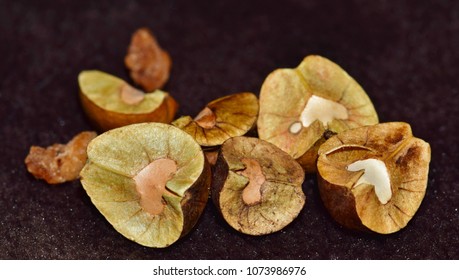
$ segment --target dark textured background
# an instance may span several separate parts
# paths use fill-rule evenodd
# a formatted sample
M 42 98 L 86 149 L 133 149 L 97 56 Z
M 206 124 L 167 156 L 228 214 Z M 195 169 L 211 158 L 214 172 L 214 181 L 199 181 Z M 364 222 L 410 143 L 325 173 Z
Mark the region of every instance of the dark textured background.
M 1 150 L 0 165 L 0 258 L 5 259 L 459 259 L 459 181 L 458 159 L 459 95 L 458 88 L 459 66 L 459 1 L 300 1 L 77 1 L 0 1 L 0 114 Z M 83 69 L 100 69 L 128 79 L 123 60 L 132 32 L 140 26 L 151 27 L 163 47 L 170 52 L 173 62 L 171 78 L 166 88 L 181 105 L 179 113 L 194 115 L 208 102 L 217 97 L 240 91 L 258 92 L 265 77 L 275 68 L 294 67 L 308 54 L 320 54 L 338 63 L 362 85 L 372 99 L 382 121 L 404 121 L 410 123 L 415 135 L 428 141 L 432 148 L 432 159 L 426 196 L 418 212 L 405 229 L 388 237 L 351 232 L 337 225 L 322 206 L 314 177 L 308 177 L 304 185 L 307 203 L 297 220 L 280 232 L 268 236 L 252 237 L 239 234 L 227 226 L 210 202 L 194 232 L 167 249 L 153 249 L 142 247 L 118 234 L 94 207 L 78 181 L 54 186 L 36 180 L 27 173 L 23 162 L 31 144 L 46 146 L 58 142 L 66 142 L 77 133 L 91 128 L 83 113 L 78 100 L 77 74 Z

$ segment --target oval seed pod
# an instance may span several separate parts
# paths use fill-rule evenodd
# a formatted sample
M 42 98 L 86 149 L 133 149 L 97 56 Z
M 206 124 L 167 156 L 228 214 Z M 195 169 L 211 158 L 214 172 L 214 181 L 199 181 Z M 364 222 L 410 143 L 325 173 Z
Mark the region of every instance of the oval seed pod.
M 211 175 L 209 166 L 200 147 L 192 137 L 181 130 L 170 125 L 158 123 L 144 123 L 131 125 L 111 130 L 95 138 L 88 146 L 88 161 L 81 173 L 81 183 L 94 204 L 116 230 L 129 239 L 147 247 L 166 247 L 172 244 L 191 230 L 197 221 L 203 210 L 208 199 Z
M 274 144 L 295 158 L 307 172 L 314 172 L 316 168 L 317 152 L 319 147 L 327 139 L 323 134 L 337 133 L 351 128 L 378 123 L 378 118 L 375 110 L 368 96 L 358 83 L 336 64 L 323 57 L 311 55 L 306 57 L 296 69 L 278 69 L 271 73 L 263 83 L 260 93 L 260 110 L 257 124 L 259 137 Z
M 406 123 L 392 122 L 357 128 L 345 131 L 329 139 L 320 147 L 317 166 L 318 170 L 318 179 L 320 194 L 325 205 L 333 218 L 339 223 L 349 228 L 386 234 L 395 232 L 405 227 L 417 211 L 424 197 L 426 190 L 431 153 L 429 144 L 418 138 L 413 137 L 410 126 Z
M 180 128 L 194 137 L 201 146 L 208 148 L 212 148 L 220 145 L 229 138 L 237 136 L 241 136 L 245 134 L 255 126 L 259 109 L 257 97 L 253 93 L 246 92 L 229 95 L 219 98 L 211 102 L 193 119 L 189 116 L 185 116 L 175 120 L 172 124 Z
M 89 118 L 99 130 L 104 131 L 123 126 L 136 123 L 149 122 L 153 122 L 170 123 L 173 119 L 177 110 L 178 106 L 176 102 L 168 93 L 158 90 L 146 94 L 134 88 L 121 79 L 103 72 L 95 70 L 81 71 L 78 78 L 80 90 L 80 99 L 84 110 Z
M 305 203 L 306 198 L 302 190 L 302 184 L 304 180 L 304 172 L 299 164 L 289 155 L 268 142 L 255 138 L 241 136 L 228 139 L 222 146 L 214 171 L 211 192 L 214 203 L 230 226 L 243 233 L 253 235 L 262 235 L 279 231 L 293 221 L 298 215 Z

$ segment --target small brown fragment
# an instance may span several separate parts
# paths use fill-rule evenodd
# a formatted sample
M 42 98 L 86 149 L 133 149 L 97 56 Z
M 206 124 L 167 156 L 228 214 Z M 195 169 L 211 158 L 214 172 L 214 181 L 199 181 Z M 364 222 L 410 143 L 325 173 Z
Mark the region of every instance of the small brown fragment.
M 207 160 L 210 165 L 210 166 L 214 166 L 217 160 L 219 152 L 218 148 L 217 150 L 212 150 L 204 151 L 204 154 Z
M 97 136 L 96 132 L 86 131 L 75 136 L 71 141 L 66 144 L 54 144 L 46 148 L 36 146 L 32 146 L 28 155 L 25 160 L 25 162 L 27 169 L 35 178 L 44 180 L 50 184 L 57 184 L 77 179 L 79 174 L 86 162 L 87 158 L 86 148 L 91 140 Z
M 215 114 L 210 108 L 206 107 L 195 117 L 194 121 L 201 127 L 205 129 L 210 129 L 216 126 L 216 116 Z
M 139 28 L 132 36 L 131 40 L 125 60 L 125 65 L 130 71 L 130 75 L 133 80 L 147 91 L 152 91 L 163 87 L 169 78 L 172 61 L 168 53 L 161 48 L 152 32 L 147 28 Z

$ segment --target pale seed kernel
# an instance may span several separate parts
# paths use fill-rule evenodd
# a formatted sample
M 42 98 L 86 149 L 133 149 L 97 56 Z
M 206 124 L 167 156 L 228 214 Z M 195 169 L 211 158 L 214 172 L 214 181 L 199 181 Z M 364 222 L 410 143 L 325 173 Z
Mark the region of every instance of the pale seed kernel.
M 135 105 L 143 101 L 145 97 L 145 94 L 139 90 L 138 90 L 126 83 L 121 86 L 120 91 L 120 97 L 122 102 L 129 105 Z
M 134 178 L 136 185 L 136 189 L 140 196 L 140 205 L 145 211 L 152 215 L 158 215 L 162 213 L 164 208 L 163 196 L 167 191 L 166 184 L 173 176 L 177 170 L 177 165 L 174 160 L 166 158 L 162 158 L 153 161 L 141 170 Z
M 340 119 L 344 120 L 348 119 L 348 112 L 345 106 L 341 104 L 318 96 L 312 95 L 309 99 L 304 109 L 301 114 L 300 119 L 304 127 L 309 127 L 314 121 L 318 120 L 322 122 L 325 127 L 327 127 L 329 122 L 333 121 L 335 119 Z
M 390 178 L 387 168 L 384 162 L 380 160 L 376 159 L 366 159 L 364 160 L 358 160 L 347 166 L 347 170 L 352 171 L 359 171 L 363 170 L 364 172 L 355 184 L 355 186 L 362 184 L 366 184 L 373 185 L 375 190 L 376 195 L 381 204 L 386 204 L 391 199 L 392 195 L 391 187 Z
M 238 171 L 237 173 L 246 177 L 249 179 L 249 183 L 244 189 L 242 193 L 242 199 L 245 204 L 250 205 L 254 205 L 260 203 L 262 199 L 261 190 L 262 185 L 266 180 L 265 176 L 259 163 L 254 159 L 248 158 L 244 158 L 240 160 L 245 164 L 246 168 L 242 171 Z

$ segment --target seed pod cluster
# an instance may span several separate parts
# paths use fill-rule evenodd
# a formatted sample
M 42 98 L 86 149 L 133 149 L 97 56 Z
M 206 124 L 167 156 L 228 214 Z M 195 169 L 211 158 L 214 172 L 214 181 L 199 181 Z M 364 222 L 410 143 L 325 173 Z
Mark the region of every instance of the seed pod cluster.
M 328 59 L 315 55 L 307 56 L 295 69 L 277 69 L 268 75 L 261 87 L 259 98 L 253 93 L 243 92 L 224 96 L 208 103 L 196 117 L 184 116 L 174 120 L 178 105 L 171 95 L 161 89 L 168 80 L 172 62 L 168 53 L 160 47 L 152 32 L 141 28 L 132 37 L 125 63 L 134 82 L 143 87 L 146 93 L 111 75 L 97 70 L 82 71 L 78 77 L 81 103 L 89 119 L 102 134 L 87 134 L 83 146 L 88 150 L 78 155 L 78 164 L 73 169 L 42 171 L 47 167 L 58 165 L 64 155 L 81 141 L 74 139 L 67 146 L 59 145 L 44 149 L 33 148 L 26 161 L 29 170 L 38 178 L 42 178 L 51 183 L 59 183 L 81 177 L 81 183 L 94 205 L 114 228 L 127 238 L 144 246 L 160 248 L 169 246 L 192 230 L 202 213 L 210 195 L 216 207 L 229 226 L 242 233 L 252 235 L 264 235 L 282 230 L 298 217 L 306 202 L 303 186 L 305 173 L 317 172 L 320 195 L 331 216 L 339 223 L 348 228 L 385 234 L 396 232 L 406 226 L 421 204 L 426 190 L 430 158 L 430 145 L 424 141 L 413 136 L 410 125 L 402 122 L 380 123 L 376 111 L 369 97 L 359 84 L 339 66 Z M 37 159 L 37 153 L 55 157 L 42 164 Z M 256 131 L 259 138 L 246 136 Z M 63 176 L 49 177 L 51 171 Z

